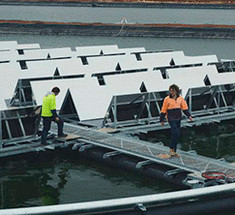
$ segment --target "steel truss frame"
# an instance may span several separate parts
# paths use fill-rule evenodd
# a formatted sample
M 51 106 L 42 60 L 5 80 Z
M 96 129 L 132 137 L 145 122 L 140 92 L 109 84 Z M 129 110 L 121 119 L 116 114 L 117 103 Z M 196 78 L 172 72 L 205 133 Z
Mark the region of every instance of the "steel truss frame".
M 8 105 L 9 107 L 13 106 L 17 106 L 21 107 L 22 106 L 29 106 L 36 105 L 36 101 L 34 100 L 34 96 L 31 87 L 30 80 L 24 79 L 19 79 L 17 84 L 16 87 L 14 95 L 11 100 L 10 100 Z
M 4 110 L 0 111 L 0 148 L 2 148 L 9 145 L 16 144 L 19 142 L 29 141 L 31 139 L 35 139 L 39 126 L 40 122 L 40 117 L 41 107 L 39 106 L 34 106 L 30 107 L 26 107 L 13 109 Z
M 162 127 L 159 122 L 161 104 L 164 98 L 168 94 L 165 90 L 164 92 L 150 92 L 131 95 L 121 96 L 114 96 L 111 102 L 109 107 L 105 118 L 103 123 L 104 127 L 111 127 L 116 129 L 127 130 L 135 130 L 135 128 L 141 128 L 145 127 L 146 130 L 157 130 L 164 129 L 168 127 L 167 125 Z M 189 125 L 188 124 L 187 119 L 183 116 L 183 120 L 187 125 L 185 126 L 199 125 L 204 123 L 217 122 L 223 120 L 235 118 L 235 84 L 226 84 L 228 85 L 208 86 L 197 88 L 193 88 L 189 89 L 185 97 L 189 107 L 189 109 L 195 121 Z M 119 110 L 120 110 L 122 106 L 130 107 L 135 104 L 138 105 L 138 111 L 132 114 L 132 119 L 121 119 Z M 155 128 L 151 128 L 152 124 Z

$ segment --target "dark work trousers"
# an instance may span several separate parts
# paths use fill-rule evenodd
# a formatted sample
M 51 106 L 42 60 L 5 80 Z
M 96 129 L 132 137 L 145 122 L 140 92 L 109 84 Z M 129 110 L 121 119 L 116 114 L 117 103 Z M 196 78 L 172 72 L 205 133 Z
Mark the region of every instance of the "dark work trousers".
M 43 119 L 43 127 L 41 139 L 41 144 L 46 144 L 46 139 L 49 131 L 51 127 L 51 123 L 53 120 L 53 122 L 57 123 L 58 127 L 58 136 L 61 136 L 63 133 L 63 127 L 64 121 L 59 116 L 59 121 L 56 121 L 54 117 L 42 117 Z
M 170 145 L 170 148 L 173 149 L 174 149 L 175 153 L 177 149 L 177 145 L 180 135 L 180 131 L 181 121 L 179 120 L 172 120 L 174 121 L 169 121 L 169 122 L 171 129 Z

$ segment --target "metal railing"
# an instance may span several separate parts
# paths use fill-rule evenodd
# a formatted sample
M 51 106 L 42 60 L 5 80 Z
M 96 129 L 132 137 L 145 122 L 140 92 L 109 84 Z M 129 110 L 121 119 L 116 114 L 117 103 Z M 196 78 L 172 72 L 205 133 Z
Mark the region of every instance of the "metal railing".
M 149 195 L 134 197 L 106 200 L 78 203 L 48 206 L 42 206 L 25 208 L 11 209 L 4 209 L 0 210 L 0 215 L 26 215 L 24 214 L 33 215 L 46 215 L 78 214 L 87 214 L 85 215 L 94 214 L 99 214 L 106 213 L 106 214 L 120 211 L 120 213 L 125 214 L 125 211 L 136 210 L 137 206 L 144 208 L 149 206 L 153 207 L 157 207 L 163 204 L 168 207 L 173 204 L 179 202 L 184 202 L 199 201 L 202 197 L 205 202 L 205 197 L 210 198 L 211 196 L 214 200 L 216 197 L 220 199 L 222 194 L 229 194 L 234 197 L 235 187 L 235 183 L 230 184 L 222 185 L 217 186 L 202 188 L 191 190 L 179 191 L 160 194 Z

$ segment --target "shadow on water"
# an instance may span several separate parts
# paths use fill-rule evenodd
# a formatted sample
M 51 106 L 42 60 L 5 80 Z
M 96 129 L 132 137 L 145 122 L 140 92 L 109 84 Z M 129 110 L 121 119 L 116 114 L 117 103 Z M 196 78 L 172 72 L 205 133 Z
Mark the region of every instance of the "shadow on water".
M 80 158 L 77 152 L 66 150 L 56 150 L 58 151 L 38 154 L 19 156 L 9 159 L 2 159 L 0 165 L 0 204 L 1 208 L 8 208 L 25 207 L 45 205 L 51 205 L 80 202 L 109 199 L 160 193 L 180 189 L 173 185 L 145 176 L 136 173 L 102 164 L 90 159 Z

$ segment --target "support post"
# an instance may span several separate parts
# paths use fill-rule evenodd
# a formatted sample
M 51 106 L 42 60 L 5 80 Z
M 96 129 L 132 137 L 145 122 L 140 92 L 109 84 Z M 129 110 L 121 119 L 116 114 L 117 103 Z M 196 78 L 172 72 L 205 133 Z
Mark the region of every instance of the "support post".
M 225 106 L 226 108 L 228 106 L 226 101 L 225 97 L 221 88 L 221 86 L 219 86 L 221 96 Z
M 148 123 L 150 123 L 150 120 L 152 116 L 151 113 L 151 102 L 150 101 L 151 97 L 149 92 L 148 95 L 148 100 L 147 104 L 148 114 Z
M 10 128 L 9 123 L 6 116 L 4 112 L 2 110 L 2 118 L 6 119 L 5 120 L 5 123 L 7 131 L 9 138 L 10 139 L 12 139 L 11 131 Z
M 159 116 L 161 111 L 161 110 L 157 100 L 157 98 L 155 94 L 155 93 L 152 92 L 153 97 L 155 101 L 156 106 L 159 113 Z
M 146 105 L 146 103 L 148 99 L 148 95 L 144 94 L 146 95 L 143 95 L 143 101 L 141 105 L 140 110 L 136 118 L 137 122 L 138 122 L 144 110 L 144 108 Z
M 117 98 L 118 97 L 114 96 L 113 104 L 112 111 L 113 109 L 114 123 L 114 128 L 117 128 Z
M 189 110 L 192 115 L 192 89 L 189 89 Z
M 22 81 L 20 78 L 19 82 L 19 86 L 18 84 L 19 90 L 19 103 L 21 107 L 22 105 L 22 91 L 21 93 L 22 87 Z

